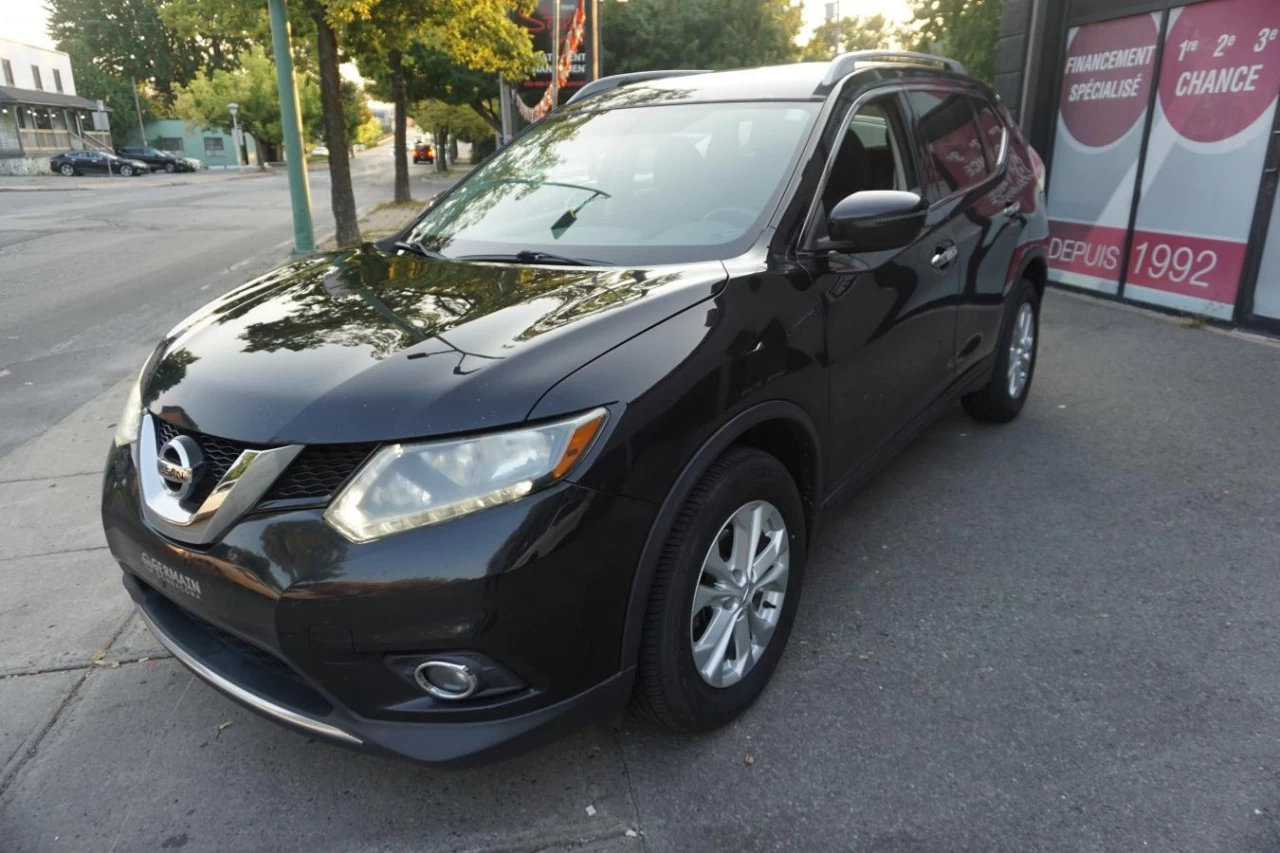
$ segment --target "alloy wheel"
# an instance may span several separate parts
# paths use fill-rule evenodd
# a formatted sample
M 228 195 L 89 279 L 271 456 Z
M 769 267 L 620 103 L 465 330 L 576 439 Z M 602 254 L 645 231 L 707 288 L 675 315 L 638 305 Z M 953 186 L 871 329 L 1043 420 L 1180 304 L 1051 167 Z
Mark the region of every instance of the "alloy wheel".
M 1008 363 L 1008 391 L 1011 398 L 1016 400 L 1021 396 L 1027 386 L 1035 350 L 1035 328 L 1034 311 L 1030 303 L 1024 302 L 1019 308 L 1010 341 Z
M 738 508 L 720 528 L 703 562 L 693 599 L 690 635 L 694 664 L 703 680 L 714 687 L 723 688 L 737 684 L 761 658 L 777 626 L 787 588 L 789 564 L 789 538 L 785 520 L 777 508 L 766 501 L 753 501 Z

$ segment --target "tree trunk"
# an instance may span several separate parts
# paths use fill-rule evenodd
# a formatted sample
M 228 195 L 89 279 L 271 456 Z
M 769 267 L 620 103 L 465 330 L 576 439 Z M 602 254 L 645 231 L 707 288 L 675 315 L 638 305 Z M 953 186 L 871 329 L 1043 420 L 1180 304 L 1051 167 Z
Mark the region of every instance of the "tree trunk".
M 325 141 L 329 150 L 328 167 L 331 180 L 331 205 L 336 228 L 335 239 L 339 248 L 359 244 L 360 234 L 352 184 L 343 107 L 336 34 L 327 20 L 324 9 L 319 3 L 312 0 L 309 10 L 317 28 L 317 55 L 322 105 L 322 121 Z
M 269 159 L 266 143 L 264 143 L 260 137 L 255 134 L 254 139 L 255 149 L 257 157 L 259 170 L 264 172 L 267 168 L 267 163 Z
M 407 202 L 411 200 L 407 157 L 405 151 L 407 139 L 407 107 L 406 86 L 402 68 L 402 55 L 400 50 L 393 50 L 388 53 L 387 59 L 392 75 L 392 95 L 395 112 L 393 141 L 395 174 L 394 181 L 394 201 L 399 202 Z
M 433 131 L 435 142 L 436 157 L 435 160 L 435 169 L 438 173 L 446 171 L 448 167 L 447 148 L 447 129 L 436 127 Z

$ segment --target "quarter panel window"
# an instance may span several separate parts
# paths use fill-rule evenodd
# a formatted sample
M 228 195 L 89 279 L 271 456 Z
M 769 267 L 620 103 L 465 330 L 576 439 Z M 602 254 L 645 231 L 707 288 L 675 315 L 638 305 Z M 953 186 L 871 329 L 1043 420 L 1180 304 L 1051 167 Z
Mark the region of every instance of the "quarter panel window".
M 971 100 L 986 149 L 986 163 L 989 171 L 994 171 L 1000 165 L 997 161 L 1001 151 L 1004 139 L 1005 129 L 1003 124 L 991 103 L 984 98 L 972 97 Z
M 933 199 L 943 198 L 982 181 L 990 173 L 980 132 L 967 96 L 956 92 L 913 90 L 907 94 L 917 118 L 925 160 L 930 164 L 931 178 L 930 194 Z

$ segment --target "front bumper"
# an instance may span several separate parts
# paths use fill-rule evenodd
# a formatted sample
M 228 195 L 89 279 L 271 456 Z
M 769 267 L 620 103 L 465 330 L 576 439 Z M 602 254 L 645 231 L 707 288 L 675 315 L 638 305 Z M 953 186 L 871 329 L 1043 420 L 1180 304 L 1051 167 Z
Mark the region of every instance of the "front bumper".
M 146 525 L 140 513 L 136 475 L 127 449 L 112 451 L 104 481 L 103 516 L 109 547 L 124 571 L 124 583 L 144 619 L 164 645 L 198 676 L 240 703 L 280 723 L 327 742 L 428 763 L 464 764 L 504 757 L 621 712 L 631 691 L 632 672 L 621 670 L 622 629 L 637 557 L 655 511 L 649 504 L 567 484 L 473 516 L 370 543 L 352 544 L 325 525 L 317 508 L 245 516 L 216 543 L 196 549 L 165 538 Z M 517 676 L 523 686 L 514 692 L 449 703 L 429 696 L 391 662 L 408 655 L 481 654 Z

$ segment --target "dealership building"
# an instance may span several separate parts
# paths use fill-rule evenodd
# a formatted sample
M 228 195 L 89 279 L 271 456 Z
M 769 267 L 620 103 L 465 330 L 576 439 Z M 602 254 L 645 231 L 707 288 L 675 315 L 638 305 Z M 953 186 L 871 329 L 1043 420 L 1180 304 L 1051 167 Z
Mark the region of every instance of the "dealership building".
M 1164 0 L 1006 0 L 997 60 L 996 86 L 1049 169 L 1050 279 L 1059 284 L 1142 304 L 1183 311 L 1280 334 L 1280 212 L 1277 208 L 1277 179 L 1280 174 L 1280 0 L 1209 0 L 1193 3 Z

